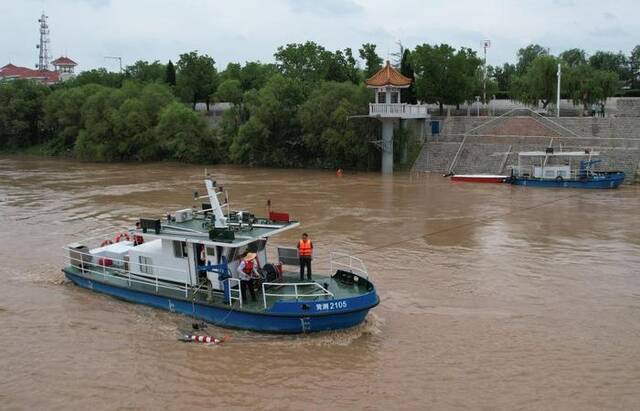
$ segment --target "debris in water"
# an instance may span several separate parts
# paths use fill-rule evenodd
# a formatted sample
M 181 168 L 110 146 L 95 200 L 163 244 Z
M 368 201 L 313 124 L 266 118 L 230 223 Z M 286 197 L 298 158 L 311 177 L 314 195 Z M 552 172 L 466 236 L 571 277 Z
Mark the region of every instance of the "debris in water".
M 220 338 L 217 338 L 213 336 L 203 335 L 183 334 L 179 340 L 185 342 L 191 342 L 211 344 L 221 344 L 229 339 L 226 335 Z

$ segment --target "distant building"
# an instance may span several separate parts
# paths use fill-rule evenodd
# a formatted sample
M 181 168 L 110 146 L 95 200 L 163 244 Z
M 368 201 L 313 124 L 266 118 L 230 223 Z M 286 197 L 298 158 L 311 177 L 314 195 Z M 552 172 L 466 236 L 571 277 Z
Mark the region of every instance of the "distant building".
M 54 71 L 58 73 L 60 77 L 60 81 L 65 81 L 74 76 L 74 69 L 77 63 L 67 57 L 62 56 L 51 62 L 54 67 Z
M 60 73 L 48 70 L 36 70 L 25 67 L 16 66 L 10 63 L 0 68 L 0 81 L 10 81 L 18 79 L 23 79 L 34 80 L 49 85 L 61 82 Z
M 369 103 L 369 117 L 378 118 L 382 123 L 382 140 L 375 142 L 382 150 L 382 174 L 393 174 L 393 149 L 394 127 L 401 120 L 413 119 L 425 121 L 430 118 L 425 105 L 416 105 L 401 103 L 401 89 L 410 87 L 412 79 L 404 76 L 387 61 L 385 66 L 365 81 L 367 87 L 375 91 L 375 103 Z
M 49 85 L 64 81 L 74 76 L 74 69 L 77 63 L 65 56 L 58 58 L 50 63 L 54 66 L 54 70 L 49 70 L 49 27 L 47 21 L 48 17 L 43 13 L 38 22 L 40 25 L 40 42 L 36 46 L 39 52 L 38 61 L 36 65 L 36 69 L 31 69 L 26 67 L 16 66 L 10 63 L 0 68 L 0 81 L 10 81 L 18 79 L 23 79 L 34 80 Z

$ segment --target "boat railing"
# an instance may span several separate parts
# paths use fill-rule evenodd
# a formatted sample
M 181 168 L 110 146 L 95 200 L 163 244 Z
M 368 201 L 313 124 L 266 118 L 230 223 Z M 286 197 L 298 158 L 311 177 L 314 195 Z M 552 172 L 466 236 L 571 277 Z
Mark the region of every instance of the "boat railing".
M 180 283 L 167 283 L 156 274 L 158 270 L 171 271 L 183 273 L 183 271 L 170 267 L 159 266 L 150 264 L 144 264 L 144 266 L 150 268 L 151 273 L 132 273 L 129 269 L 130 264 L 138 264 L 140 263 L 108 257 L 97 256 L 66 246 L 64 256 L 65 264 L 79 269 L 80 271 L 102 276 L 103 278 L 126 279 L 129 286 L 133 283 L 148 285 L 155 287 L 156 294 L 161 288 L 182 292 L 188 297 L 188 292 L 193 289 L 188 282 L 184 282 L 184 286 Z M 112 265 L 108 265 L 99 261 L 103 258 L 110 260 Z
M 228 296 L 227 294 L 229 305 L 233 305 L 233 301 L 239 301 L 239 306 L 242 307 L 243 303 L 241 288 L 241 280 L 237 278 L 230 277 L 226 279 L 228 288 Z M 238 287 L 234 289 L 233 283 Z M 234 297 L 234 292 L 236 294 Z
M 263 302 L 265 310 L 267 307 L 267 297 L 283 297 L 294 298 L 297 302 L 300 298 L 319 297 L 329 297 L 334 298 L 334 294 L 323 286 L 315 282 L 293 283 L 271 282 L 263 282 L 262 285 Z M 293 288 L 293 293 L 281 293 L 267 292 L 267 288 L 272 286 L 282 288 Z M 303 293 L 298 289 L 301 287 L 313 287 L 311 293 Z
M 338 269 L 342 269 L 356 275 L 369 279 L 368 272 L 363 260 L 346 253 L 340 252 L 330 252 L 330 262 L 331 272 L 334 273 Z
M 547 177 L 544 176 L 540 177 L 534 177 L 534 168 L 537 166 L 513 166 L 513 175 L 516 177 L 539 178 L 545 180 L 550 180 L 557 179 L 559 176 Z M 561 176 L 561 177 L 572 180 L 587 176 L 591 176 L 598 173 L 596 171 L 588 169 L 586 170 L 575 169 L 571 169 L 568 176 Z

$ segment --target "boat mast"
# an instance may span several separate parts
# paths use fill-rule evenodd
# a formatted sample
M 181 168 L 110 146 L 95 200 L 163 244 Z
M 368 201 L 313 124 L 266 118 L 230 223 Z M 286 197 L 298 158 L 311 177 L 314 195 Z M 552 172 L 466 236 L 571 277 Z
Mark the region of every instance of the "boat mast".
M 222 207 L 227 206 L 227 203 L 221 205 L 218 199 L 218 195 L 223 194 L 223 191 L 216 191 L 216 187 L 215 182 L 208 178 L 204 180 L 208 195 L 211 206 L 211 210 L 215 217 L 215 227 L 226 227 L 226 223 L 227 219 L 222 211 Z

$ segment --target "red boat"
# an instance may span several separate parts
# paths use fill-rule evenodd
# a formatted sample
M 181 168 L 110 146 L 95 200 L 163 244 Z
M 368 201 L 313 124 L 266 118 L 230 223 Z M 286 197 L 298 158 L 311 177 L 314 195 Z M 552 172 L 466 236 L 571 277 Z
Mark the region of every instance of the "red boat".
M 482 174 L 458 175 L 454 174 L 451 178 L 451 181 L 465 182 L 486 183 L 503 183 L 507 180 L 509 176 L 505 175 L 496 175 Z

